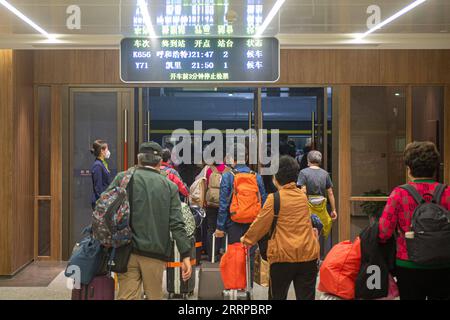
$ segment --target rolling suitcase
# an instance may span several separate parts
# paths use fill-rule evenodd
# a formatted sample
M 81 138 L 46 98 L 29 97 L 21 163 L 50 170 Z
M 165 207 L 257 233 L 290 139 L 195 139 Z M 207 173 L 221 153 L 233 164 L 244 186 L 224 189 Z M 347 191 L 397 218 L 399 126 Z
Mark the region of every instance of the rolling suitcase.
M 82 284 L 80 289 L 72 289 L 72 300 L 114 300 L 115 296 L 115 282 L 113 278 L 109 275 L 96 276 L 89 284 L 85 285 Z
M 220 270 L 220 262 L 215 262 L 215 256 L 213 253 L 212 262 L 203 262 L 200 267 L 199 274 L 199 281 L 198 300 L 223 300 L 223 294 L 224 288 Z M 215 242 L 216 238 L 213 234 L 212 245 L 212 252 L 215 252 Z M 226 242 L 228 242 L 228 237 L 226 234 Z
M 191 261 L 193 271 L 192 276 L 187 282 L 183 281 L 182 277 L 181 266 L 182 263 L 179 251 L 174 240 L 173 241 L 173 253 L 171 257 L 171 262 L 167 263 L 166 272 L 166 280 L 167 290 L 169 294 L 169 299 L 180 298 L 186 300 L 190 295 L 191 297 L 194 293 L 196 281 L 195 276 L 196 255 L 195 240 L 196 239 L 192 238 L 192 242 Z
M 246 253 L 246 266 L 245 270 L 246 284 L 245 288 L 240 289 L 224 290 L 223 295 L 224 300 L 253 300 L 252 284 L 253 280 L 251 274 L 251 260 L 250 247 L 247 246 L 245 251 Z
M 202 242 L 203 237 L 202 234 L 204 227 L 203 222 L 206 216 L 206 213 L 204 209 L 198 206 L 192 205 L 190 207 L 192 214 L 193 212 L 195 222 L 196 224 L 195 237 L 196 241 L 195 245 L 196 249 L 196 255 L 197 265 L 199 265 L 201 260 L 201 254 L 204 247 L 204 245 Z

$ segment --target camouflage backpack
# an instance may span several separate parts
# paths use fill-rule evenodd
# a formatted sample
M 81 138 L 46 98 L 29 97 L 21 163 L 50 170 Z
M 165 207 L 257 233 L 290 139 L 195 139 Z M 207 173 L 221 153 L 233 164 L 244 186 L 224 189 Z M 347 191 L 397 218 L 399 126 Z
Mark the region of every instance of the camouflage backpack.
M 183 220 L 185 224 L 185 228 L 187 235 L 189 238 L 194 236 L 195 231 L 196 227 L 196 222 L 191 210 L 188 204 L 187 204 L 183 202 L 181 204 L 181 210 L 183 218 Z
M 127 191 L 126 189 L 135 172 L 135 168 L 130 168 L 125 174 L 119 185 L 110 190 L 103 193 L 102 194 L 96 204 L 92 219 L 92 226 L 93 238 L 99 241 L 104 246 L 108 248 L 117 248 L 129 244 L 132 239 L 132 231 L 129 223 L 130 221 L 130 206 Z

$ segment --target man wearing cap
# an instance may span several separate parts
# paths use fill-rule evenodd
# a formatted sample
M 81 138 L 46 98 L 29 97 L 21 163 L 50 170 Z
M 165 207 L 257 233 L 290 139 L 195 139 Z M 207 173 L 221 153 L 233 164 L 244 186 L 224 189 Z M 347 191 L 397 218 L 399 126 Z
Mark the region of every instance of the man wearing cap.
M 129 260 L 127 273 L 118 275 L 119 285 L 118 300 L 136 300 L 142 297 L 142 285 L 147 298 L 153 300 L 159 300 L 163 298 L 162 281 L 166 262 L 168 261 L 172 251 L 171 242 L 171 233 L 183 260 L 182 267 L 182 275 L 185 282 L 191 277 L 192 269 L 190 262 L 191 243 L 186 233 L 181 212 L 181 204 L 178 194 L 177 186 L 169 180 L 160 172 L 162 148 L 157 142 L 147 142 L 140 146 L 138 157 L 138 166 L 129 185 L 129 191 L 131 214 L 131 225 L 133 232 L 133 249 Z M 124 176 L 124 172 L 117 175 L 110 188 L 118 185 Z

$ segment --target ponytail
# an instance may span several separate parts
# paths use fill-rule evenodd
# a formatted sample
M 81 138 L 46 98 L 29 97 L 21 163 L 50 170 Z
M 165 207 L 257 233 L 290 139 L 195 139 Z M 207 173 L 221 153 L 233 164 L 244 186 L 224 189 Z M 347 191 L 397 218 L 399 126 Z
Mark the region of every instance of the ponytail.
M 97 159 L 100 155 L 102 150 L 106 149 L 107 148 L 107 144 L 106 141 L 102 140 L 95 140 L 92 147 L 90 150 L 90 151 Z

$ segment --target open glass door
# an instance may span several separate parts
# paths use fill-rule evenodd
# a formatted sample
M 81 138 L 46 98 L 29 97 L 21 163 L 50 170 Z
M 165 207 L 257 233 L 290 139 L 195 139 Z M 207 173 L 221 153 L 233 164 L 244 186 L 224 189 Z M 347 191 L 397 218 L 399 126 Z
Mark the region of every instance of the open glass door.
M 300 159 L 308 147 L 320 151 L 324 156 L 323 168 L 327 170 L 330 163 L 328 158 L 331 139 L 329 139 L 329 134 L 331 127 L 331 103 L 327 88 L 263 88 L 261 93 L 262 115 L 262 128 L 269 130 L 276 129 L 280 129 L 280 151 L 285 154 L 289 154 Z
M 323 156 L 322 168 L 331 173 L 331 89 L 327 88 L 319 87 L 317 88 L 263 88 L 261 92 L 261 124 L 257 127 L 265 129 L 270 133 L 270 130 L 279 129 L 280 137 L 280 155 L 289 155 L 297 159 L 303 169 L 307 166 L 307 162 L 302 160 L 305 154 L 311 150 L 317 150 L 321 152 Z M 330 235 L 327 242 L 321 245 L 322 257 L 331 247 L 331 243 L 332 235 Z M 268 177 L 264 181 L 271 181 Z

